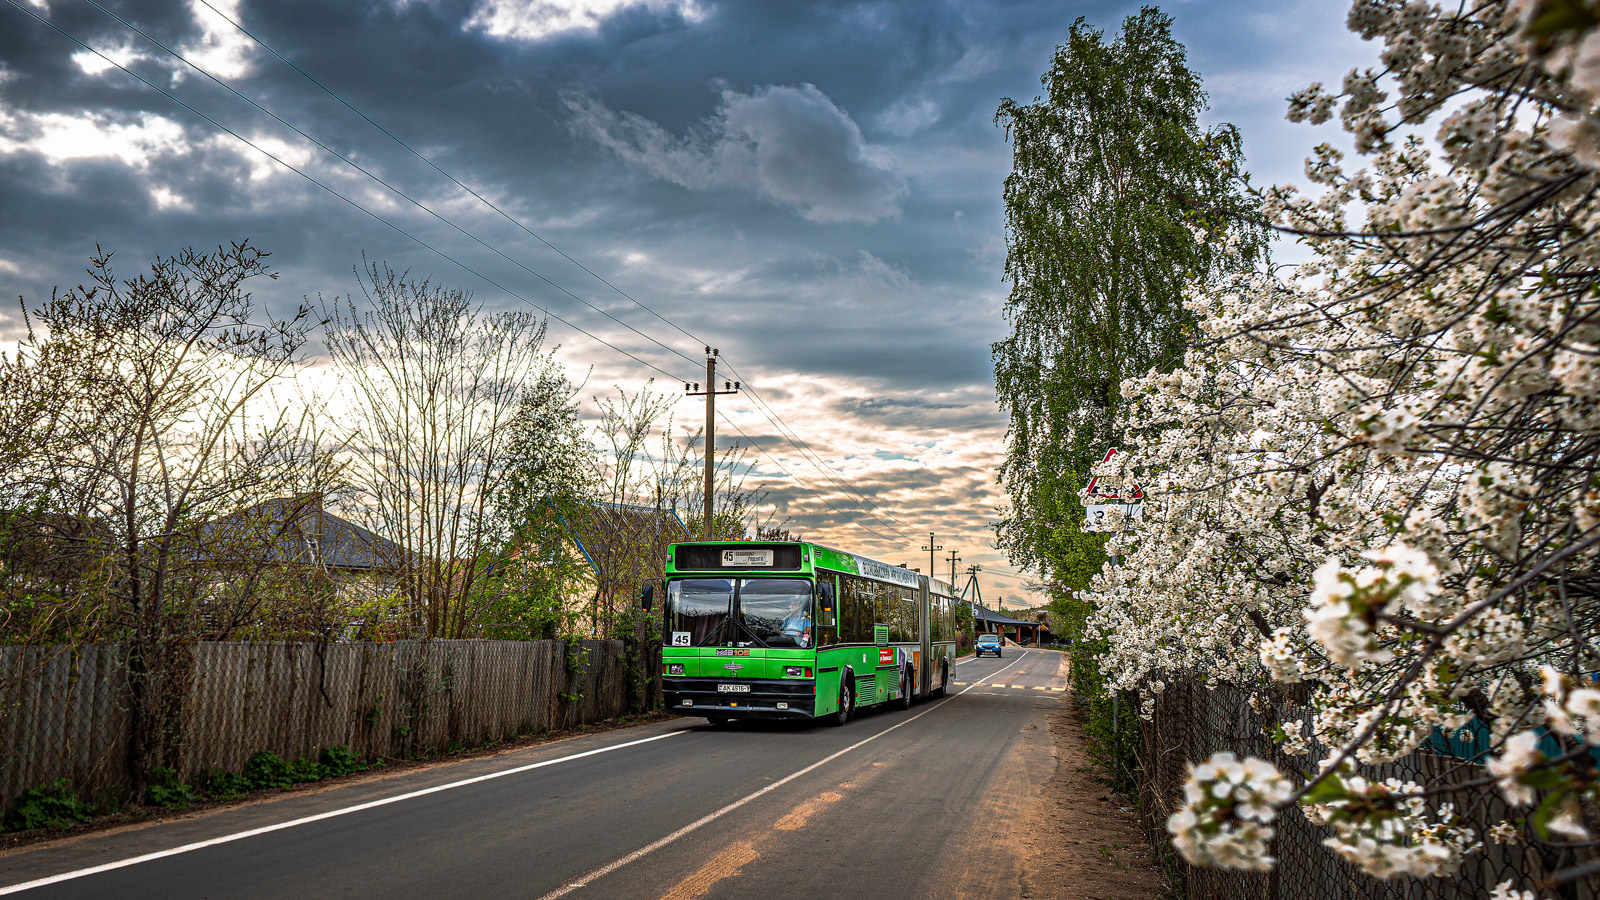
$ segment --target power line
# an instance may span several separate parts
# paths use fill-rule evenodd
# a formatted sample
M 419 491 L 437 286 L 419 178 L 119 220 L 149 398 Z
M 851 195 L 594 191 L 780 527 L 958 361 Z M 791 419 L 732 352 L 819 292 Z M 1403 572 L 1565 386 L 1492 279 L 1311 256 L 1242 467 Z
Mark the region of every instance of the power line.
M 348 204 L 376 221 L 509 295 L 542 311 L 548 316 L 607 347 L 674 381 L 682 381 L 678 376 L 625 350 L 548 310 L 402 228 L 246 138 L 88 44 L 21 4 L 20 0 L 6 0 L 9 4 L 142 83 L 211 125 Z
M 89 4 L 277 122 L 451 228 L 552 287 L 639 336 L 691 363 L 696 360 L 644 333 L 498 249 L 301 129 L 94 0 L 84 0 Z M 435 163 L 292 62 L 240 24 L 202 0 L 211 11 L 243 33 L 338 102 L 362 118 L 430 167 L 520 229 L 622 296 L 686 336 L 699 341 L 695 336 L 568 255 Z M 793 429 L 752 389 L 758 410 L 820 474 L 848 492 L 856 495 L 863 510 L 903 537 L 909 539 L 908 535 L 895 526 L 895 520 L 884 515 L 824 460 L 809 451 L 792 436 Z M 730 363 L 729 370 L 739 375 Z
M 570 256 L 434 162 L 298 66 L 241 24 L 220 11 L 205 0 L 199 0 L 205 7 L 241 32 L 339 103 L 388 137 L 401 147 L 504 218 L 509 222 L 597 280 L 685 336 L 699 344 L 710 343 L 692 334 Z
M 692 363 L 698 362 L 682 352 L 641 331 L 500 250 L 270 110 L 94 0 L 84 1 L 243 101 L 430 216 L 560 292 L 664 350 Z M 403 236 L 580 333 L 671 379 L 681 380 L 665 370 L 613 344 L 514 291 L 381 216 L 193 107 L 13 0 L 9 3 L 232 137 L 340 199 Z M 560 250 L 353 106 L 235 21 L 202 0 L 205 6 L 332 97 L 486 206 L 600 282 L 687 337 L 700 339 Z M 831 466 L 796 440 L 791 427 L 752 389 L 758 410 L 823 476 L 860 499 L 853 501 L 903 538 L 908 537 L 884 514 Z M 730 420 L 729 424 L 792 480 L 837 513 L 881 539 L 893 541 L 819 496 Z
M 815 499 L 820 501 L 852 524 L 885 541 L 896 543 L 895 539 L 881 533 L 859 521 L 849 513 L 839 509 L 824 497 L 817 493 L 790 472 L 770 453 L 725 415 L 718 413 L 718 418 L 733 429 L 770 462 Z
M 793 429 L 787 426 L 778 415 L 744 376 L 730 363 L 727 368 L 745 385 L 747 391 L 756 402 L 757 408 L 790 444 L 827 479 L 861 499 L 854 501 L 875 518 L 907 540 L 914 540 L 909 534 L 894 526 L 898 520 L 885 516 L 877 511 L 877 506 L 870 501 L 816 454 L 808 452 L 793 433 Z
M 361 118 L 415 157 L 524 232 L 601 283 L 685 336 L 702 345 L 709 345 L 709 342 L 689 332 L 671 320 L 581 263 L 532 230 L 471 187 L 446 170 L 349 102 L 319 80 L 301 68 L 240 23 L 223 13 L 205 0 L 199 0 L 206 8 L 244 34 L 280 61 L 291 68 L 337 102 Z M 819 473 L 847 491 L 855 494 L 864 510 L 880 520 L 892 530 L 904 537 L 910 536 L 894 527 L 894 520 L 881 514 L 873 504 L 855 488 L 843 479 L 842 475 L 814 454 L 810 453 L 791 436 L 793 430 L 752 388 L 751 392 L 758 405 L 758 409 L 801 454 L 818 469 Z M 596 310 L 637 333 L 637 331 L 604 311 Z M 560 289 L 594 309 L 593 305 L 557 286 Z M 743 379 L 730 362 L 727 367 L 737 377 Z M 283 121 L 269 111 L 262 109 L 269 115 L 281 122 Z M 683 354 L 679 353 L 687 362 L 697 362 Z M 285 122 L 285 125 L 304 135 L 299 129 Z M 243 98 L 259 109 L 262 108 L 247 98 Z M 100 8 L 94 0 L 86 0 Z M 215 81 L 214 77 L 205 73 Z M 307 136 L 308 140 L 316 140 Z
M 488 243 L 381 177 L 340 153 L 259 103 L 115 13 L 107 9 L 96 0 L 84 1 L 256 109 L 307 140 L 325 152 L 349 166 L 454 230 L 555 289 L 639 336 L 691 363 L 698 363 L 695 359 L 640 331 Z

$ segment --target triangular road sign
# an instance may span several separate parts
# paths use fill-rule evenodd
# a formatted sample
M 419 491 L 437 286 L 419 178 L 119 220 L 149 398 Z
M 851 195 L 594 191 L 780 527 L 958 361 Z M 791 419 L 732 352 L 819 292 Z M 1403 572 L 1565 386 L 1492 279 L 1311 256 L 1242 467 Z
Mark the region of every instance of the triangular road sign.
M 1133 483 L 1131 492 L 1126 495 L 1118 493 L 1102 494 L 1095 492 L 1100 476 L 1093 476 L 1089 482 L 1085 492 L 1087 496 L 1092 498 L 1097 497 L 1109 499 L 1117 499 L 1129 501 L 1142 500 L 1144 496 L 1141 486 Z M 1110 460 L 1119 451 L 1115 448 L 1109 448 L 1102 460 L 1102 464 Z

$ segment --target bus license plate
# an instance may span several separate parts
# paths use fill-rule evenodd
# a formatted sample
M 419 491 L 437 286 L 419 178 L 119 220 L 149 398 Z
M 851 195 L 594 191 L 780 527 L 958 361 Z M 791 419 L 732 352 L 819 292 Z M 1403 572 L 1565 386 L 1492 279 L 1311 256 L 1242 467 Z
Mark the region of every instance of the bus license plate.
M 750 685 L 746 684 L 719 684 L 717 687 L 718 692 L 731 693 L 744 693 L 750 691 Z

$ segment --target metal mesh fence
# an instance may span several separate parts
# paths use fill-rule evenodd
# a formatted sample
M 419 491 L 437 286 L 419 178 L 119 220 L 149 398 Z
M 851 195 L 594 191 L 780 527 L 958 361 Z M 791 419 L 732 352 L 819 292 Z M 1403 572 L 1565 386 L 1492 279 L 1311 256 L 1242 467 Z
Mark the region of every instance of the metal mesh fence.
M 1490 897 L 1496 885 L 1509 879 L 1525 890 L 1553 871 L 1587 861 L 1573 857 L 1574 851 L 1524 842 L 1506 846 L 1486 838 L 1491 825 L 1529 813 L 1509 808 L 1497 789 L 1486 783 L 1483 766 L 1423 750 L 1387 765 L 1364 767 L 1366 773 L 1381 778 L 1397 777 L 1445 792 L 1433 802 L 1449 802 L 1483 842 L 1483 848 L 1468 854 L 1458 874 L 1447 878 L 1372 878 L 1340 858 L 1322 843 L 1332 832 L 1310 822 L 1298 808 L 1285 811 L 1278 819 L 1273 851 L 1278 864 L 1271 873 L 1253 873 L 1186 866 L 1175 853 L 1189 900 L 1334 900 L 1464 900 Z M 1190 682 L 1173 684 L 1154 697 L 1152 716 L 1142 723 L 1142 742 L 1134 775 L 1146 828 L 1164 840 L 1166 819 L 1181 805 L 1187 766 L 1224 751 L 1264 758 L 1281 769 L 1312 778 L 1326 750 L 1315 745 L 1308 756 L 1285 755 L 1264 730 L 1279 722 L 1302 718 L 1306 734 L 1311 734 L 1310 711 L 1287 690 L 1258 712 L 1250 706 L 1248 690 Z M 1565 885 L 1557 895 L 1565 900 L 1592 900 L 1600 895 L 1600 885 L 1592 881 Z
M 237 772 L 251 756 L 265 749 L 287 759 L 314 758 L 321 749 L 339 744 L 362 756 L 395 758 L 472 746 L 548 729 L 568 728 L 620 715 L 627 710 L 626 666 L 622 641 L 584 641 L 571 647 L 585 656 L 568 666 L 569 645 L 556 641 L 437 641 L 362 643 L 205 642 L 195 645 L 186 676 L 175 680 L 178 732 L 167 737 L 166 753 L 181 779 L 190 780 L 208 766 Z M 42 647 L 0 647 L 0 815 L 9 810 L 20 792 L 67 777 L 80 795 L 100 805 L 119 803 L 128 793 L 130 727 L 125 647 L 116 644 Z

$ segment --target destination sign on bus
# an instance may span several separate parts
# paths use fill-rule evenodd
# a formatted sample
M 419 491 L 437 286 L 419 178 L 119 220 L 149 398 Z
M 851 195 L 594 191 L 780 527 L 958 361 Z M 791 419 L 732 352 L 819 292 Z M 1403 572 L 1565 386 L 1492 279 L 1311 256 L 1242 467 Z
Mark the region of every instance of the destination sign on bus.
M 774 552 L 770 549 L 724 549 L 721 554 L 722 566 L 732 568 L 759 567 L 772 567 L 774 562 Z
M 872 578 L 889 582 L 903 587 L 914 588 L 918 587 L 918 577 L 916 573 L 906 568 L 884 564 L 859 556 L 854 556 L 859 574 Z

